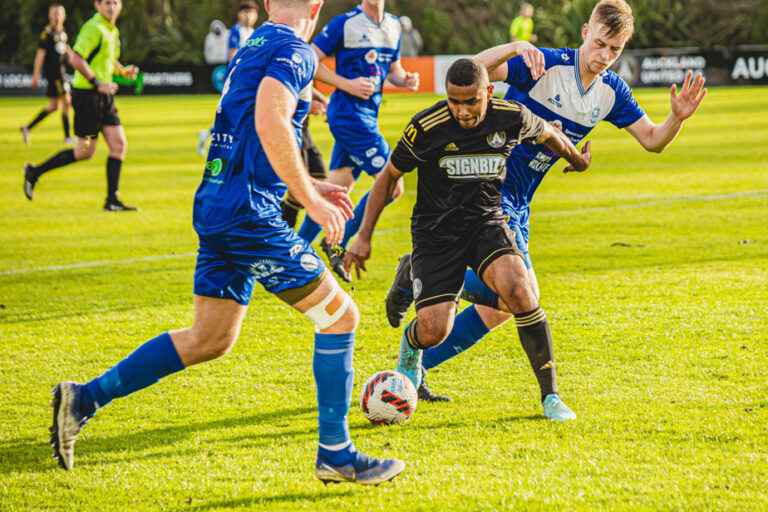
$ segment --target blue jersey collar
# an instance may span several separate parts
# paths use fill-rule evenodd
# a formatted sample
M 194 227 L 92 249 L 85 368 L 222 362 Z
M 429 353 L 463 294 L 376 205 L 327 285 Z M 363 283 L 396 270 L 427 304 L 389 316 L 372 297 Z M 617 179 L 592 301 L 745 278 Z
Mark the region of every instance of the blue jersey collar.
M 579 92 L 582 97 L 589 93 L 595 85 L 602 77 L 603 73 L 598 74 L 595 79 L 589 87 L 585 89 L 582 82 L 580 74 L 580 67 L 579 58 L 580 52 L 579 48 L 576 48 L 574 60 L 575 64 L 574 66 L 575 80 Z

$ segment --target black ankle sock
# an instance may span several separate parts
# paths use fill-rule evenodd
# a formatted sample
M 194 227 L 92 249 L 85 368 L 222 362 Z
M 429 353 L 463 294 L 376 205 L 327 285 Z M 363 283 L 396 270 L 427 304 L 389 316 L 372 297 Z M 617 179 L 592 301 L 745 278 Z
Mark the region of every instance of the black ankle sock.
M 556 374 L 552 343 L 552 338 L 545 313 L 540 307 L 535 310 L 527 313 L 515 315 L 520 340 L 529 360 L 540 387 L 542 401 L 547 394 L 557 393 Z
M 40 165 L 33 167 L 37 178 L 54 169 L 68 165 L 76 161 L 75 154 L 73 149 L 67 149 L 58 153 Z
M 409 325 L 406 329 L 406 338 L 408 342 L 411 347 L 417 350 L 424 350 L 419 341 L 417 335 L 417 321 L 415 318 Z
M 26 128 L 31 129 L 36 125 L 46 118 L 51 112 L 45 109 L 42 109 L 37 115 L 34 119 Z
M 122 162 L 120 159 L 109 157 L 106 164 L 107 176 L 108 193 L 107 197 L 108 201 L 113 201 L 117 200 L 117 193 L 119 188 L 119 184 Z
M 65 136 L 65 140 L 70 138 L 70 127 L 69 118 L 67 114 L 62 114 L 62 124 Z
M 293 201 L 291 197 L 287 196 L 282 203 L 282 217 L 291 228 L 295 228 L 297 221 L 298 212 L 302 207 L 297 202 Z

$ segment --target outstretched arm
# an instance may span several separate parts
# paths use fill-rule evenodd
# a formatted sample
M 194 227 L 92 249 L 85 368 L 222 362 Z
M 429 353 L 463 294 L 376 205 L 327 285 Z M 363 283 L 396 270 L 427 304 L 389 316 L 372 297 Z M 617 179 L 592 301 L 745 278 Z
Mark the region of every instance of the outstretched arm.
M 545 62 L 543 53 L 537 48 L 528 42 L 524 41 L 518 41 L 510 43 L 503 44 L 484 50 L 473 58 L 488 69 L 490 81 L 506 81 L 508 76 L 508 68 L 505 64 L 508 60 L 522 54 L 525 63 L 530 70 L 532 79 L 536 80 L 544 74 L 545 70 Z
M 383 171 L 379 173 L 369 194 L 361 227 L 353 243 L 346 253 L 344 261 L 345 269 L 349 272 L 352 266 L 356 267 L 358 278 L 360 270 L 366 271 L 365 263 L 371 256 L 371 241 L 375 227 L 381 214 L 399 181 L 403 175 L 390 161 Z
M 676 84 L 671 85 L 670 96 L 671 110 L 665 121 L 661 124 L 656 124 L 646 115 L 625 129 L 648 151 L 660 153 L 675 139 L 682 127 L 683 122 L 692 116 L 697 110 L 708 91 L 704 87 L 705 79 L 699 72 L 693 80 L 692 72 L 688 71 L 681 89 L 678 94 Z

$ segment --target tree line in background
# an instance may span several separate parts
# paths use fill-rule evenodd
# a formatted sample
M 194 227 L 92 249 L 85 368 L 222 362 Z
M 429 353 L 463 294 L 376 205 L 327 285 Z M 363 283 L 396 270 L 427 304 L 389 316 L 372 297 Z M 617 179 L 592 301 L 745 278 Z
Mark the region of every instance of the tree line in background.
M 695 46 L 708 48 L 744 44 L 768 44 L 768 0 L 630 0 L 636 16 L 636 34 L 628 47 L 639 48 Z M 123 43 L 123 61 L 141 62 L 201 64 L 203 43 L 212 19 L 219 19 L 230 25 L 234 22 L 238 1 L 230 0 L 123 0 L 124 10 L 119 22 Z M 387 10 L 399 15 L 409 15 L 424 38 L 424 54 L 472 53 L 507 40 L 509 23 L 517 14 L 520 0 L 387 0 Z M 49 0 L 0 0 L 0 62 L 31 65 L 38 35 L 46 23 Z M 580 41 L 580 29 L 597 0 L 534 0 L 536 32 L 541 46 L 577 46 Z M 79 27 L 93 14 L 93 3 L 88 0 L 58 0 L 68 9 L 67 30 L 73 40 Z M 356 5 L 355 0 L 326 0 L 321 22 Z M 260 19 L 266 19 L 263 10 Z

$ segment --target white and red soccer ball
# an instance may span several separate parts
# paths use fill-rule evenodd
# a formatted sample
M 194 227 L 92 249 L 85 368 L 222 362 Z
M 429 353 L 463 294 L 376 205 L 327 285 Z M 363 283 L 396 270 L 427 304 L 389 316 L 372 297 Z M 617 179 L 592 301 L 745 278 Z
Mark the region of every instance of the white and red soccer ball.
M 413 384 L 405 375 L 393 370 L 379 372 L 370 377 L 363 387 L 360 400 L 361 407 L 366 417 L 374 424 L 396 424 L 408 421 L 416 409 L 417 401 L 417 392 Z

